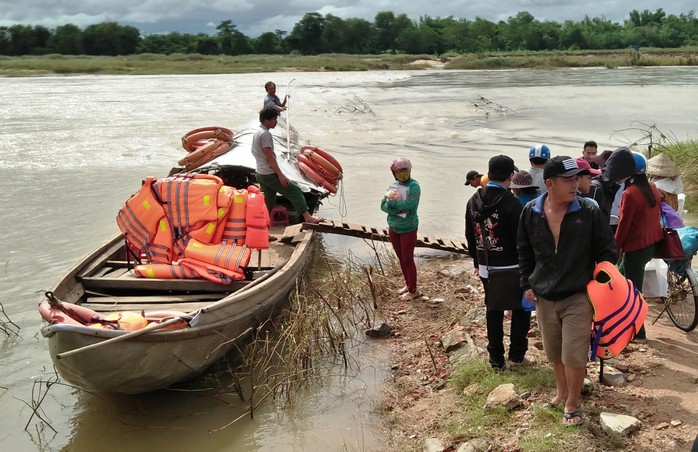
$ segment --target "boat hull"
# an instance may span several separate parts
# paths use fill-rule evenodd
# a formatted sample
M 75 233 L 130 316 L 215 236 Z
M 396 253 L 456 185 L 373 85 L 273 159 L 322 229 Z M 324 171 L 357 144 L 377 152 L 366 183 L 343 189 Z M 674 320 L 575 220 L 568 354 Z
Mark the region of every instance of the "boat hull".
M 197 310 L 190 327 L 153 331 L 126 340 L 110 342 L 98 347 L 62 356 L 61 354 L 105 341 L 126 333 L 122 331 L 89 328 L 81 325 L 54 324 L 42 327 L 42 334 L 48 339 L 50 355 L 59 374 L 69 383 L 86 390 L 109 393 L 136 394 L 165 388 L 174 383 L 186 380 L 201 373 L 230 350 L 246 339 L 256 326 L 268 319 L 287 302 L 289 292 L 294 289 L 309 257 L 314 231 L 305 231 L 301 239 L 293 243 L 293 250 L 282 266 L 274 271 L 268 278 L 253 287 L 232 293 Z M 80 289 L 80 283 L 75 280 L 79 267 L 57 286 L 53 293 L 66 295 Z M 84 262 L 84 266 L 90 266 L 89 259 Z M 75 295 L 67 298 L 80 298 Z

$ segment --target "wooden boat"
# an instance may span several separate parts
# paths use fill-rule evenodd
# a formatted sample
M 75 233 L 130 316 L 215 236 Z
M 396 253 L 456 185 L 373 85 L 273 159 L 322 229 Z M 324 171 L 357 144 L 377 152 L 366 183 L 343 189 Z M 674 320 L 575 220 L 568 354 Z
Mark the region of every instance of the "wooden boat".
M 260 266 L 254 271 L 252 280 L 237 282 L 227 286 L 200 279 L 147 279 L 134 277 L 127 267 L 123 238 L 119 235 L 94 251 L 68 273 L 53 290 L 54 296 L 63 302 L 72 303 L 102 313 L 117 311 L 145 311 L 146 317 L 150 311 L 180 312 L 183 318 L 191 318 L 188 326 L 147 332 L 125 340 L 109 342 L 115 338 L 133 333 L 117 330 L 96 329 L 81 325 L 59 323 L 43 327 L 41 332 L 48 340 L 50 354 L 60 375 L 72 384 L 85 389 L 103 392 L 135 394 L 164 388 L 171 384 L 188 379 L 202 372 L 227 352 L 260 322 L 266 319 L 283 304 L 301 274 L 310 254 L 312 231 L 299 231 L 291 225 L 281 239 L 271 243 L 269 250 L 262 250 Z M 80 349 L 100 342 L 104 345 L 92 348 Z
M 278 239 L 270 242 L 268 249 L 254 250 L 248 269 L 253 271 L 251 280 L 238 281 L 225 285 L 202 279 L 156 279 L 136 277 L 132 271 L 123 238 L 120 234 L 95 250 L 74 267 L 49 293 L 40 306 L 40 312 L 50 322 L 40 330 L 48 340 L 50 355 L 60 375 L 71 384 L 84 389 L 101 392 L 134 394 L 161 389 L 199 374 L 248 336 L 256 326 L 274 314 L 287 299 L 289 293 L 295 286 L 309 258 L 314 231 L 302 229 L 302 224 L 273 226 L 269 233 Z M 60 309 L 70 312 L 71 308 L 94 311 L 99 318 L 111 312 L 133 311 L 153 321 L 144 328 L 133 331 L 95 328 L 78 322 L 64 321 L 71 316 L 46 314 Z M 254 169 L 243 162 L 219 162 L 210 166 L 211 170 L 228 184 L 247 183 Z M 298 181 L 308 188 L 306 196 L 312 209 L 329 193 L 309 180 Z M 285 146 L 279 146 L 278 157 L 284 158 Z

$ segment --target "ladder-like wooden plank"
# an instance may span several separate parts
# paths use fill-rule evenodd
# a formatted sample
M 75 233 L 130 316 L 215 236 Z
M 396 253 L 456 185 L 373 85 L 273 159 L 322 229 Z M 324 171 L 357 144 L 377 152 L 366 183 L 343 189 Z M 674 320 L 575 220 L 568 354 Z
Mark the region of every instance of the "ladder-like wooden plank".
M 383 228 L 379 228 L 353 223 L 344 223 L 332 220 L 328 220 L 317 224 L 302 223 L 303 229 L 311 229 L 319 232 L 337 234 L 350 236 L 372 240 L 383 241 L 389 241 L 388 229 Z M 423 247 L 461 254 L 467 254 L 467 244 L 450 239 L 444 238 L 438 238 L 434 236 L 423 236 L 418 233 L 416 247 Z

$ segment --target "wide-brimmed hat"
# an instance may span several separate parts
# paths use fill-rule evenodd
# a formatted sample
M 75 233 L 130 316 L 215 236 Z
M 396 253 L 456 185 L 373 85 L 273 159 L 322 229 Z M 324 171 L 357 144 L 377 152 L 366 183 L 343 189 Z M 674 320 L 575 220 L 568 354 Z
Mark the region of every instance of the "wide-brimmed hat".
M 533 180 L 532 175 L 527 171 L 523 170 L 515 173 L 512 179 L 512 183 L 510 184 L 510 188 L 522 189 L 527 188 L 540 188 L 536 185 L 533 185 Z
M 678 168 L 669 157 L 666 153 L 661 153 L 647 160 L 647 173 L 652 176 L 673 178 L 679 176 L 680 172 Z

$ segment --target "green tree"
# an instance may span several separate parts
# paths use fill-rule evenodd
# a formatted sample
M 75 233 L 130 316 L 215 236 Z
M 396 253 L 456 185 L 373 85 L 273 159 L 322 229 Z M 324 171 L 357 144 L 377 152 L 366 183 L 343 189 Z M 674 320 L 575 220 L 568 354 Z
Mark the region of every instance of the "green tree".
M 115 22 L 107 22 L 89 26 L 83 31 L 82 38 L 82 45 L 87 55 L 102 55 L 111 56 L 135 54 L 137 50 L 140 39 L 140 32 L 135 27 L 127 26 L 121 26 Z
M 66 24 L 56 28 L 49 41 L 49 45 L 54 53 L 66 55 L 79 55 L 83 54 L 82 39 L 82 30 L 74 24 Z
M 195 52 L 204 55 L 219 55 L 219 49 L 218 40 L 214 37 L 201 33 L 196 36 L 195 41 Z
M 435 54 L 438 47 L 438 35 L 435 30 L 426 25 L 424 26 L 415 26 L 408 28 L 402 30 L 396 40 L 396 50 L 409 54 Z
M 282 53 L 281 42 L 278 38 L 276 34 L 272 32 L 263 33 L 255 39 L 253 44 L 255 53 L 260 54 L 277 54 Z
M 376 32 L 376 46 L 379 51 L 386 52 L 390 52 L 396 50 L 396 40 L 402 31 L 415 26 L 413 22 L 404 14 L 396 16 L 390 11 L 384 11 L 377 13 L 374 19 L 374 25 Z
M 376 42 L 376 32 L 373 26 L 368 20 L 353 18 L 345 21 L 346 28 L 347 52 L 353 54 L 361 54 L 376 53 L 375 40 Z
M 325 48 L 325 44 L 323 41 L 323 33 L 326 23 L 325 19 L 318 13 L 306 13 L 300 21 L 295 24 L 287 40 L 292 49 L 307 55 L 315 55 L 324 52 Z
M 221 54 L 228 55 L 235 55 L 234 48 L 234 36 L 237 31 L 236 27 L 231 20 L 225 20 L 221 22 L 216 28 L 219 32 L 215 35 L 218 42 L 219 49 Z

